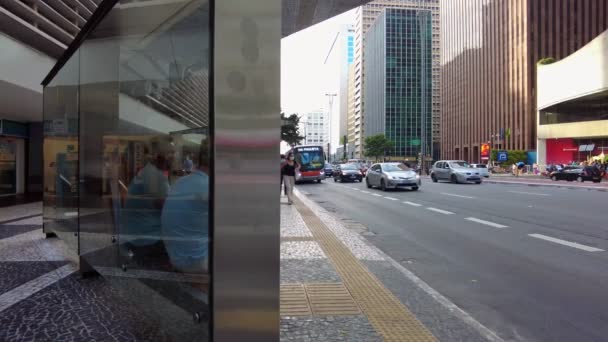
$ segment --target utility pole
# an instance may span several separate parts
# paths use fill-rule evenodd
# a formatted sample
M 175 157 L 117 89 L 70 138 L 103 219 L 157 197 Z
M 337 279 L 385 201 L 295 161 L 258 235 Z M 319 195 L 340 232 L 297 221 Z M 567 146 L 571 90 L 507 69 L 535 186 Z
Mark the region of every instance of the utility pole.
M 329 100 L 329 110 L 328 131 L 328 149 L 327 153 L 329 162 L 332 162 L 331 157 L 331 135 L 332 137 L 331 130 L 331 124 L 333 112 L 332 110 L 333 108 L 333 104 L 334 98 L 338 95 L 335 93 L 326 93 L 325 96 L 327 96 Z

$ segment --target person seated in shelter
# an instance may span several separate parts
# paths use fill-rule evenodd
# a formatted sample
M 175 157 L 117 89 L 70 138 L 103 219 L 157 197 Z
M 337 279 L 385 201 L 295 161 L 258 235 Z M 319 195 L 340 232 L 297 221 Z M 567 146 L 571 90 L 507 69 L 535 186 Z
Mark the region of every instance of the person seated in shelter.
M 164 160 L 158 142 L 153 142 L 150 147 L 145 147 L 144 151 L 146 163 L 144 167 L 139 171 L 129 184 L 124 207 L 120 216 L 121 224 L 121 235 L 125 235 L 128 241 L 129 247 L 155 246 L 162 249 L 162 242 L 160 241 L 161 229 L 161 213 L 165 199 L 169 191 L 169 183 L 160 166 L 164 164 Z M 155 254 L 155 250 L 149 250 L 149 254 Z
M 200 148 L 198 166 L 191 174 L 181 178 L 175 182 L 168 196 L 162 211 L 162 233 L 165 247 L 171 263 L 176 270 L 186 273 L 207 273 L 208 269 L 209 231 L 208 223 L 209 219 L 209 153 L 207 141 L 203 140 Z

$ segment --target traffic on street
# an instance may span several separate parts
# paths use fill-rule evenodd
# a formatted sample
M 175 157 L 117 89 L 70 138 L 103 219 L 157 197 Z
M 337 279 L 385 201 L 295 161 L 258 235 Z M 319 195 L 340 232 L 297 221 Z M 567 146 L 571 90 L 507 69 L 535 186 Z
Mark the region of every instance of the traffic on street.
M 608 230 L 603 212 L 606 207 L 606 193 L 585 188 L 572 189 L 511 183 L 505 184 L 476 183 L 476 179 L 466 184 L 451 182 L 435 182 L 429 177 L 418 178 L 420 185 L 390 190 L 374 184 L 370 189 L 368 181 L 373 178 L 374 165 L 362 182 L 325 182 L 298 185 L 299 191 L 342 219 L 359 223 L 367 228 L 366 239 L 491 330 L 495 331 L 505 340 L 538 341 L 601 341 L 608 336 L 608 295 Z

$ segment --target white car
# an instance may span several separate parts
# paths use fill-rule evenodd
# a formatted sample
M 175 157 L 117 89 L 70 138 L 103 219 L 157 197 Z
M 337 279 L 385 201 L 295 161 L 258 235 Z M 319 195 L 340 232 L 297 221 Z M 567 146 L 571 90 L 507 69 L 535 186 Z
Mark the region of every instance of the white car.
M 409 188 L 414 191 L 418 190 L 421 185 L 421 181 L 419 176 L 414 171 L 404 164 L 400 163 L 379 163 L 371 166 L 366 175 L 366 184 L 368 188 L 378 187 L 384 191 L 388 189 Z
M 474 168 L 478 169 L 480 176 L 482 176 L 486 178 L 489 178 L 490 174 L 487 164 L 471 164 L 471 167 Z

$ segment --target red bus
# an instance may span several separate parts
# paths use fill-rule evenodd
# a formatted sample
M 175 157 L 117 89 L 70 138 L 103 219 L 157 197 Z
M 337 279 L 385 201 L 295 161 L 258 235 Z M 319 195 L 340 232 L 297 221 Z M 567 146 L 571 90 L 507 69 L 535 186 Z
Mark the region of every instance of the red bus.
M 296 183 L 307 181 L 315 181 L 319 183 L 325 179 L 324 167 L 325 163 L 325 154 L 322 146 L 318 145 L 299 145 L 301 146 L 296 146 L 290 151 L 294 153 L 295 160 L 300 167 L 296 174 Z

